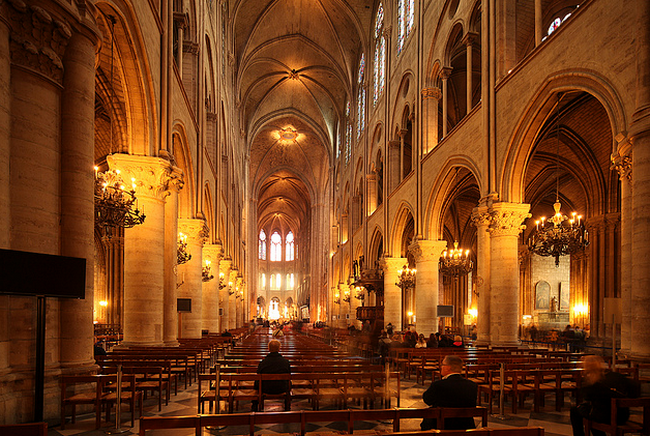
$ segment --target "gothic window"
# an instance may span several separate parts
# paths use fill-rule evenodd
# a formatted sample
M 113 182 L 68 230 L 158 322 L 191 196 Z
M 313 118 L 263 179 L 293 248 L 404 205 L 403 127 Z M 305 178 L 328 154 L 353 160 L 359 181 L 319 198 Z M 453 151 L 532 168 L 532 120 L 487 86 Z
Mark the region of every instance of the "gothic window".
M 375 43 L 373 81 L 373 104 L 376 104 L 384 89 L 385 83 L 386 42 L 383 32 L 384 30 L 384 15 L 383 6 L 380 2 L 379 5 L 376 17 L 374 35 Z
M 270 289 L 273 290 L 280 290 L 281 288 L 281 274 L 277 273 L 279 274 L 271 274 L 270 279 Z
M 398 55 L 402 50 L 406 41 L 413 27 L 414 17 L 414 0 L 399 0 L 398 9 L 398 34 L 397 49 Z
M 570 12 L 567 13 L 567 10 L 572 10 L 578 7 L 573 5 L 573 7 L 565 8 L 562 13 L 561 13 L 552 20 L 547 30 L 547 35 L 541 40 L 545 40 L 549 36 L 573 14 Z
M 286 246 L 285 251 L 285 260 L 288 261 L 293 261 L 294 259 L 294 237 L 292 232 L 290 231 L 287 235 L 285 241 Z
M 266 241 L 266 235 L 264 231 L 265 230 L 261 230 L 259 236 L 259 255 L 258 255 L 260 260 L 266 260 L 266 246 L 267 248 Z
M 286 281 L 286 285 L 287 289 L 292 290 L 294 289 L 294 284 L 295 286 L 294 279 L 294 274 L 292 273 L 288 274 L 287 273 Z
M 281 261 L 282 253 L 282 239 L 279 233 L 277 231 L 272 234 L 271 238 L 270 255 L 270 261 Z
M 361 133 L 365 127 L 365 111 L 366 93 L 363 82 L 364 82 L 365 64 L 365 54 L 362 54 L 359 65 L 358 78 L 357 110 L 357 139 L 360 137 Z

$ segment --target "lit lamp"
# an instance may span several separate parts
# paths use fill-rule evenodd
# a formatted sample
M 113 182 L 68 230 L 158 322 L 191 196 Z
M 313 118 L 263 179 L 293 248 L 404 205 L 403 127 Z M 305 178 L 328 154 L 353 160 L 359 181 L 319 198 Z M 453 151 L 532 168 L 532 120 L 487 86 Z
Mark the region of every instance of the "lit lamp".
M 455 276 L 457 276 L 466 274 L 473 269 L 473 262 L 470 260 L 469 255 L 470 251 L 458 247 L 458 241 L 454 241 L 454 248 L 449 250 L 445 250 L 441 256 L 439 262 L 440 271 L 444 274 Z
M 233 287 L 233 282 L 229 282 L 228 284 L 229 288 L 228 293 L 229 291 L 229 295 L 233 295 L 235 292 L 235 291 Z
M 478 314 L 478 310 L 475 308 L 472 308 L 468 309 L 468 314 L 473 318 L 477 318 Z
M 398 282 L 395 283 L 397 286 L 403 289 L 411 289 L 415 287 L 415 281 L 416 269 L 411 269 L 405 264 L 402 269 L 398 270 Z
M 202 269 L 202 280 L 203 282 L 207 282 L 213 279 L 214 277 L 211 273 L 211 261 L 206 259 L 204 263 L 204 265 Z
M 219 275 L 219 289 L 221 290 L 225 288 L 226 287 L 225 280 L 225 274 L 222 272 L 220 272 Z
M 365 288 L 363 287 L 357 287 L 359 286 L 355 287 L 355 295 L 354 295 L 357 300 L 359 300 L 363 302 L 365 299 Z
M 120 174 L 120 170 L 114 169 L 108 170 L 102 173 L 98 171 L 99 167 L 94 167 L 95 174 L 94 195 L 94 203 L 95 225 L 103 230 L 104 235 L 109 237 L 115 232 L 117 228 L 130 228 L 140 224 L 144 223 L 145 217 L 144 212 L 139 210 L 135 193 L 136 184 L 134 178 L 132 178 L 131 189 L 126 189 L 125 183 Z
M 340 293 L 337 292 L 334 296 L 334 303 L 336 304 L 340 304 L 341 300 L 340 299 Z
M 350 301 L 350 292 L 347 288 L 344 292 L 343 299 L 344 302 L 349 303 Z
M 584 327 L 585 321 L 589 313 L 589 306 L 585 304 L 577 304 L 573 307 L 574 317 L 575 318 L 579 318 Z
M 555 213 L 549 220 L 543 217 L 535 221 L 536 227 L 532 233 L 528 241 L 528 245 L 529 251 L 540 256 L 551 256 L 555 258 L 555 265 L 559 268 L 559 260 L 560 256 L 570 255 L 588 246 L 588 233 L 582 220 L 582 216 L 573 211 L 570 219 L 561 213 L 561 204 L 559 200 L 559 110 L 560 97 L 558 97 L 556 120 L 556 201 L 553 206 Z
M 186 263 L 190 260 L 192 256 L 187 250 L 187 235 L 179 231 L 178 237 L 177 254 L 177 264 L 180 265 Z

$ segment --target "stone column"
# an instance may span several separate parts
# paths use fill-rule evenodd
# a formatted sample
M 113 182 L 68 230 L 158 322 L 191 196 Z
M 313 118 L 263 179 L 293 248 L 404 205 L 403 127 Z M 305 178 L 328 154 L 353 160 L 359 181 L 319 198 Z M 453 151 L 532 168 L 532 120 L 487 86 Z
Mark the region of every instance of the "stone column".
M 350 302 L 344 300 L 350 296 L 350 291 L 349 286 L 345 283 L 340 283 L 339 287 L 341 311 L 340 310 L 341 316 L 341 320 L 342 320 L 340 324 L 343 328 L 349 326 L 348 320 L 348 316 L 350 313 Z
M 621 218 L 620 243 L 621 265 L 632 265 L 632 260 L 631 255 L 633 222 L 631 209 L 632 203 L 631 191 L 632 187 L 632 162 L 630 154 L 630 143 L 626 141 L 618 146 L 618 152 L 612 155 L 612 168 L 618 172 L 621 184 Z M 631 299 L 632 273 L 632 269 L 624 267 L 621 270 L 621 279 L 620 281 L 622 304 L 621 343 L 621 351 L 627 355 L 631 353 L 631 344 L 634 333 L 631 327 L 632 304 Z
M 238 269 L 235 267 L 233 267 L 230 272 L 229 288 L 228 293 L 228 329 L 234 329 L 237 327 L 236 312 L 237 301 L 236 296 L 236 286 L 238 274 Z
M 415 309 L 417 332 L 424 333 L 427 338 L 430 333 L 438 332 L 438 323 L 437 310 L 439 290 L 439 261 L 441 253 L 446 249 L 447 241 L 415 239 L 408 249 L 413 253 L 416 262 Z
M 490 216 L 487 206 L 481 206 L 474 208 L 472 214 L 472 219 L 474 224 L 477 228 L 476 278 L 473 280 L 476 285 L 476 295 L 478 300 L 477 307 L 478 312 L 477 321 L 477 344 L 486 345 L 490 343 L 490 303 L 491 299 L 490 284 L 491 258 L 489 225 L 490 223 Z
M 389 258 L 385 257 L 380 261 L 380 265 L 384 272 L 384 326 L 391 322 L 396 331 L 402 330 L 402 315 L 401 311 L 402 305 L 402 289 L 395 284 L 398 280 L 398 275 L 397 271 L 402 268 L 405 263 L 407 263 L 407 259 L 403 258 Z
M 164 303 L 163 322 L 163 338 L 165 346 L 174 346 L 178 345 L 178 321 L 177 302 L 178 292 L 177 283 L 180 283 L 180 278 L 178 274 L 177 255 L 178 233 L 178 204 L 179 192 L 182 188 L 184 184 L 182 169 L 173 166 L 169 175 L 170 179 L 168 185 L 164 208 L 164 284 L 163 299 Z
M 490 321 L 491 325 L 491 344 L 496 345 L 519 345 L 518 330 L 520 322 L 519 317 L 519 273 L 518 250 L 518 236 L 525 227 L 522 223 L 526 218 L 530 217 L 528 204 L 521 204 L 500 202 L 492 205 L 490 209 L 491 220 L 489 228 L 491 239 L 490 243 L 491 253 L 490 275 L 491 281 Z
M 341 309 L 340 300 L 340 292 L 338 291 L 338 287 L 332 287 L 330 291 L 331 301 L 332 315 L 336 315 L 336 319 L 330 318 L 330 322 L 334 325 L 338 326 L 340 319 L 340 307 Z M 336 303 L 338 298 L 338 303 Z
M 466 78 L 467 82 L 466 103 L 467 109 L 466 111 L 468 115 L 472 108 L 473 76 L 473 45 L 476 41 L 478 39 L 478 35 L 469 31 L 464 37 L 462 42 L 466 45 L 467 49 L 466 60 L 467 65 Z
M 421 92 L 423 97 L 424 113 L 424 129 L 425 131 L 423 141 L 423 153 L 426 154 L 434 148 L 436 147 L 439 141 L 438 134 L 438 110 L 439 104 L 442 94 L 440 88 L 434 87 L 430 88 L 424 88 Z
M 344 212 L 341 216 L 341 244 L 344 244 L 348 241 L 349 237 L 349 216 L 347 212 Z
M 228 257 L 219 262 L 219 278 L 220 282 L 219 299 L 219 306 L 221 315 L 219 319 L 219 328 L 221 332 L 229 328 L 228 316 L 229 312 L 229 284 L 232 260 Z M 221 278 L 221 274 L 223 274 L 223 279 Z
M 182 314 L 181 330 L 179 333 L 179 338 L 200 338 L 203 323 L 202 294 L 202 269 L 203 263 L 202 256 L 203 246 L 209 235 L 209 230 L 204 219 L 178 219 L 178 225 L 179 233 L 187 234 L 187 243 L 188 251 L 191 256 L 189 261 L 179 267 L 184 283 L 178 290 L 179 298 L 189 298 L 191 301 L 191 312 Z
M 372 215 L 378 206 L 378 179 L 377 174 L 374 173 L 366 175 L 367 187 L 367 195 L 366 199 L 367 215 L 368 216 Z M 362 223 L 364 218 L 366 216 L 362 217 Z
M 443 128 L 443 138 L 447 137 L 448 115 L 448 106 L 449 102 L 448 87 L 448 80 L 450 76 L 452 71 L 452 67 L 443 67 L 441 70 L 440 75 L 442 82 L 442 90 L 443 112 L 442 118 Z
M 399 140 L 399 180 L 398 184 L 401 183 L 404 178 L 404 163 L 405 159 L 404 152 L 404 140 L 407 133 L 407 129 L 403 129 L 398 132 Z
M 388 194 L 392 193 L 396 189 L 399 184 L 401 180 L 400 176 L 401 170 L 401 158 L 400 149 L 401 145 L 400 141 L 389 141 L 388 146 L 387 160 L 388 162 Z
M 645 124 L 642 131 L 636 130 L 642 128 L 640 120 L 631 134 L 633 147 L 632 152 L 633 177 L 632 182 L 632 212 L 633 216 L 632 229 L 631 265 L 630 266 L 632 283 L 631 288 L 631 329 L 632 333 L 631 348 L 633 357 L 646 360 L 650 358 L 650 342 L 645 334 L 638 333 L 650 331 L 650 314 L 647 309 L 650 305 L 650 247 L 647 243 L 647 238 L 650 233 L 650 109 L 645 117 Z
M 206 330 L 210 333 L 219 333 L 218 313 L 219 311 L 219 264 L 222 253 L 222 249 L 221 244 L 212 244 L 203 246 L 203 267 L 206 268 L 209 261 L 209 272 L 207 276 L 203 276 L 202 297 L 202 317 L 203 321 L 202 330 Z
M 61 326 L 61 348 L 60 359 L 62 367 L 91 364 L 94 359 L 91 345 L 93 341 L 93 312 L 94 294 L 93 290 L 94 256 L 94 211 L 93 194 L 94 184 L 92 170 L 95 149 L 89 144 L 94 144 L 95 90 L 94 80 L 95 44 L 98 38 L 76 33 L 70 38 L 63 61 L 64 72 L 61 111 L 61 255 L 86 258 L 86 298 L 82 300 L 61 300 L 60 312 Z
M 109 168 L 120 170 L 125 181 L 135 178 L 136 187 L 136 195 L 140 209 L 146 216 L 144 223 L 125 230 L 124 243 L 124 346 L 134 346 L 163 345 L 164 301 L 164 239 L 165 233 L 164 200 L 174 168 L 169 161 L 161 158 L 120 154 L 114 154 L 107 157 Z

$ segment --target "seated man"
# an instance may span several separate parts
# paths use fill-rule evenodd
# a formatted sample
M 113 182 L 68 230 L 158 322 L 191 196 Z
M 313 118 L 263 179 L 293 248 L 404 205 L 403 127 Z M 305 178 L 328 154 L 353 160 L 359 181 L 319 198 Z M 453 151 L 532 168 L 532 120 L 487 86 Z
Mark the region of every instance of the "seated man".
M 279 353 L 281 342 L 273 338 L 268 344 L 269 354 L 259 363 L 257 371 L 258 374 L 291 374 L 291 363 Z M 271 380 L 262 382 L 262 392 L 268 394 L 279 394 L 287 392 L 291 389 L 290 381 L 286 380 Z M 258 401 L 252 401 L 252 411 L 258 411 Z M 285 405 L 285 410 L 290 410 L 290 402 Z M 257 381 L 255 387 L 257 390 Z
M 423 393 L 423 399 L 426 404 L 432 407 L 448 407 L 455 408 L 476 407 L 477 391 L 477 385 L 473 382 L 464 378 L 461 374 L 463 365 L 463 362 L 460 357 L 453 355 L 448 355 L 443 359 L 440 370 L 442 379 L 437 381 L 432 382 L 431 386 Z M 449 418 L 445 420 L 445 430 L 453 430 L 472 429 L 476 427 L 472 417 L 464 418 Z M 435 419 L 425 418 L 421 424 L 421 430 L 428 430 L 437 428 L 437 423 Z

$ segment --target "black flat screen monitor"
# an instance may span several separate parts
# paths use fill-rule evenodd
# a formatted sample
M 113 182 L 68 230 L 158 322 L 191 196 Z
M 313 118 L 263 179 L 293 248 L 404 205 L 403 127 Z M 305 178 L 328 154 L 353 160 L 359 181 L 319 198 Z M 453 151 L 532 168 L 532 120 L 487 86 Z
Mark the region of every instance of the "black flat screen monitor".
M 191 299 L 189 298 L 177 298 L 177 312 L 184 313 L 191 313 Z
M 452 305 L 438 305 L 437 308 L 437 316 L 440 317 L 453 317 L 454 315 L 454 306 Z
M 86 259 L 3 249 L 0 249 L 0 294 L 85 299 L 86 268 Z

